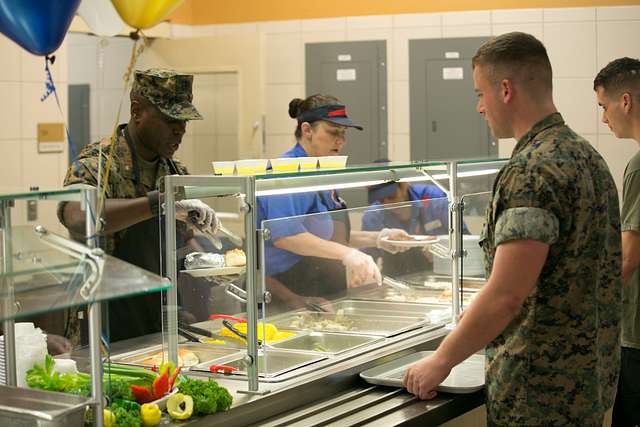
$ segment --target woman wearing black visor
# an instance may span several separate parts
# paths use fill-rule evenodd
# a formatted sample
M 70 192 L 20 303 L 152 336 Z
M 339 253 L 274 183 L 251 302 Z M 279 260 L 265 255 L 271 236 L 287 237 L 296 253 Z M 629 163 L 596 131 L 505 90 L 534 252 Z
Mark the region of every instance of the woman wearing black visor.
M 348 213 L 336 213 L 347 208 L 335 190 L 258 197 L 258 226 L 262 227 L 262 220 L 297 216 L 293 219 L 267 223 L 272 236 L 265 246 L 265 256 L 267 281 L 275 300 L 290 308 L 300 306 L 315 298 L 331 299 L 342 296 L 347 288 L 381 282 L 380 271 L 372 258 L 356 248 L 376 247 L 392 252 L 402 250 L 382 241 L 382 237 L 388 236 L 393 239 L 407 234 L 404 230 L 386 229 L 375 232 L 350 231 Z M 340 154 L 347 142 L 346 133 L 348 128 L 363 129 L 348 117 L 346 107 L 333 96 L 313 95 L 305 99 L 293 99 L 289 105 L 289 116 L 297 120 L 295 135 L 297 144 L 280 157 L 332 156 Z M 300 216 L 300 215 L 327 213 L 323 215 Z

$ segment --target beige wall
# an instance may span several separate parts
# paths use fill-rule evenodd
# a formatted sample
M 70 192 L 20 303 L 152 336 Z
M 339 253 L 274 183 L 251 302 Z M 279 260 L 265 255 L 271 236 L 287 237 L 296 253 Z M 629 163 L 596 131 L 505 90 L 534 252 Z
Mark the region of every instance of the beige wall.
M 66 146 L 62 153 L 38 153 L 36 139 L 38 123 L 53 122 L 66 121 L 67 90 L 67 60 L 66 49 L 64 44 L 56 54 L 56 62 L 51 68 L 54 80 L 61 100 L 64 116 L 60 115 L 53 95 L 43 102 L 39 100 L 45 91 L 44 57 L 33 56 L 4 36 L 0 34 L 0 57 L 3 61 L 0 69 L 0 155 L 2 162 L 0 169 L 0 191 L 5 192 L 11 189 L 25 190 L 32 186 L 37 186 L 43 189 L 59 188 L 66 171 L 67 157 Z M 16 207 L 12 219 L 15 224 L 26 224 L 25 203 L 19 203 Z M 41 203 L 39 211 L 40 218 L 55 217 L 55 203 Z M 46 220 L 38 222 L 52 226 Z
M 141 59 L 140 67 L 162 64 L 189 71 L 237 71 L 240 97 L 239 108 L 237 158 L 261 156 L 261 129 L 253 129 L 263 113 L 267 116 L 266 156 L 274 156 L 290 147 L 295 122 L 287 117 L 287 104 L 292 97 L 304 95 L 304 43 L 311 42 L 382 39 L 387 41 L 390 157 L 405 161 L 409 156 L 409 128 L 408 39 L 494 35 L 513 30 L 527 31 L 541 38 L 547 46 L 555 71 L 555 97 L 558 106 L 571 126 L 590 140 L 606 158 L 619 184 L 628 158 L 638 149 L 632 141 L 617 141 L 598 119 L 599 114 L 591 87 L 593 77 L 609 60 L 624 55 L 640 57 L 640 6 L 595 8 L 503 10 L 451 13 L 413 14 L 286 21 L 202 26 L 172 26 L 171 33 L 176 40 L 156 40 Z M 29 54 L 4 36 L 0 36 L 0 52 L 3 62 L 0 72 L 0 88 L 3 98 L 0 108 L 0 150 L 5 160 L 0 171 L 0 188 L 59 187 L 66 169 L 67 153 L 37 154 L 35 135 L 37 122 L 55 122 L 61 120 L 53 98 L 41 103 L 39 99 L 44 90 L 43 59 Z M 53 71 L 66 114 L 67 67 L 79 67 L 78 63 L 68 64 L 66 40 L 57 56 Z M 104 120 L 104 126 L 92 123 L 92 138 L 103 134 L 109 120 Z M 112 69 L 103 77 L 111 80 L 120 78 L 123 70 Z M 115 104 L 101 96 L 104 112 Z M 502 154 L 508 154 L 513 144 L 508 142 L 500 147 Z M 89 52 L 86 61 L 95 61 L 95 55 Z
M 239 146 L 226 148 L 224 157 L 233 159 L 259 157 L 262 155 L 262 142 L 260 128 L 254 128 L 260 122 L 263 109 L 263 89 L 260 60 L 260 40 L 257 34 L 249 33 L 230 35 L 214 35 L 207 37 L 178 40 L 155 40 L 142 58 L 142 67 L 163 66 L 196 73 L 219 72 L 237 72 L 238 94 L 238 127 L 237 131 Z
M 296 122 L 287 116 L 287 104 L 292 97 L 305 95 L 304 43 L 362 40 L 386 40 L 388 68 L 389 156 L 396 160 L 408 160 L 410 151 L 409 140 L 409 107 L 408 40 L 426 38 L 489 36 L 517 30 L 531 33 L 542 40 L 547 46 L 554 70 L 555 101 L 569 125 L 593 143 L 608 161 L 616 180 L 620 184 L 624 166 L 637 147 L 632 141 L 617 141 L 606 127 L 599 122 L 599 114 L 592 89 L 594 75 L 609 61 L 623 55 L 640 57 L 640 6 L 606 7 L 500 10 L 442 13 L 392 15 L 264 22 L 199 26 L 173 26 L 173 37 L 186 37 L 224 34 L 231 38 L 249 35 L 260 38 L 262 48 L 264 101 L 267 126 L 266 154 L 270 156 L 278 155 L 292 144 L 292 134 Z M 509 155 L 514 142 L 501 143 L 501 155 Z M 256 52 L 246 51 L 244 55 L 257 56 Z

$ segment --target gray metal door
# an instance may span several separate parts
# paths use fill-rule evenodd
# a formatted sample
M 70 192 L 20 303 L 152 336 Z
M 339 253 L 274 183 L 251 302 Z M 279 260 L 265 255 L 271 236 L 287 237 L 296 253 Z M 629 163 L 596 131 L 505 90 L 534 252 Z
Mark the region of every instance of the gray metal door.
M 431 160 L 495 157 L 498 152 L 497 144 L 492 139 L 484 118 L 476 110 L 477 99 L 474 92 L 471 59 L 480 45 L 484 42 L 487 38 L 453 38 L 455 39 L 419 40 L 409 40 L 410 64 L 410 108 L 411 160 Z
M 307 96 L 318 93 L 336 96 L 347 108 L 348 115 L 357 123 L 364 127 L 364 131 L 349 130 L 347 136 L 348 141 L 343 154 L 349 155 L 349 165 L 368 163 L 388 156 L 387 145 L 387 100 L 386 41 L 365 41 L 358 42 L 316 43 L 306 44 L 306 90 Z
M 76 156 L 80 150 L 90 142 L 90 84 L 70 84 L 68 87 L 69 104 L 68 117 L 69 129 Z M 69 149 L 69 163 L 73 162 L 73 152 Z

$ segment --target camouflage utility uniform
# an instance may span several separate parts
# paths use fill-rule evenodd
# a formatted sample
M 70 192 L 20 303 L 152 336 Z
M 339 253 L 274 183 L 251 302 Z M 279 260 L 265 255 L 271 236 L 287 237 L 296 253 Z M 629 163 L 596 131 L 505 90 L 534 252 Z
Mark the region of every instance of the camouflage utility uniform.
M 618 199 L 615 184 L 603 159 L 591 145 L 565 125 L 560 113 L 555 113 L 540 121 L 518 141 L 511 159 L 502 169 L 496 179 L 481 241 L 484 252 L 487 275 L 491 272 L 497 245 L 512 240 L 536 240 L 550 245 L 549 252 L 535 288 L 511 323 L 487 348 L 487 407 L 489 424 L 503 426 L 552 426 L 559 425 L 602 426 L 604 412 L 613 405 L 619 366 L 619 352 L 621 296 L 621 249 Z
M 137 171 L 135 163 L 139 162 L 128 144 L 124 136 L 125 125 L 120 125 L 118 134 L 118 138 L 114 146 L 114 151 L 106 193 L 106 199 L 127 199 L 141 197 L 152 191 L 156 190 L 156 184 L 144 180 Z M 65 186 L 76 184 L 87 184 L 97 188 L 99 168 L 102 172 L 103 180 L 107 161 L 109 155 L 111 142 L 110 138 L 105 138 L 98 142 L 87 145 L 79 154 L 77 160 L 77 165 L 71 165 L 68 170 L 64 182 Z M 156 174 L 157 179 L 167 175 L 176 174 L 188 174 L 187 169 L 174 159 L 169 160 L 160 158 L 158 162 Z M 124 239 L 128 229 L 124 229 L 118 232 L 105 235 L 104 249 L 112 256 L 120 241 Z M 98 162 L 102 148 L 101 169 Z
M 128 125 L 120 125 L 117 130 L 117 139 L 114 145 L 106 193 L 106 199 L 129 199 L 143 197 L 157 189 L 157 180 L 167 175 L 187 174 L 187 170 L 176 160 L 159 157 L 155 162 L 147 162 L 136 153 L 136 136 L 128 131 Z M 136 71 L 132 91 L 146 99 L 165 115 L 176 120 L 194 120 L 202 118 L 192 103 L 192 75 L 180 74 L 170 70 L 153 69 L 145 71 Z M 159 230 L 162 221 L 157 216 L 132 225 L 120 231 L 100 236 L 100 245 L 108 253 L 159 275 L 162 271 L 160 251 L 162 247 Z M 161 327 L 160 294 L 151 294 L 121 299 L 109 303 L 109 319 L 112 341 L 139 336 L 159 331 Z M 102 188 L 111 147 L 110 137 L 90 144 L 81 151 L 76 160 L 68 169 L 63 185 L 86 184 L 98 188 L 98 175 L 102 173 L 99 193 Z M 70 338 L 75 345 L 79 342 L 79 331 L 78 322 L 73 312 L 70 321 Z M 185 223 L 178 223 L 177 246 L 188 238 Z M 64 204 L 60 204 L 58 212 L 59 218 L 63 222 Z

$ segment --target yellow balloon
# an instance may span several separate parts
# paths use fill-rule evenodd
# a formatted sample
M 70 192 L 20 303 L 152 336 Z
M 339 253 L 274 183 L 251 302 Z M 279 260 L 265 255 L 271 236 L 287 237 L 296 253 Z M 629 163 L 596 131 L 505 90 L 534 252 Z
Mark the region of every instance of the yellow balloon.
M 132 27 L 139 29 L 146 29 L 154 26 L 175 10 L 185 0 L 112 0 L 112 2 L 123 21 Z

